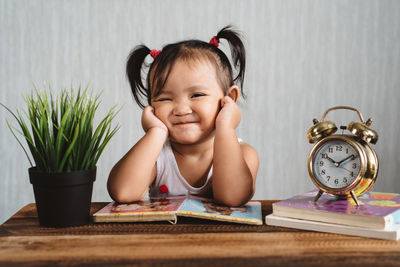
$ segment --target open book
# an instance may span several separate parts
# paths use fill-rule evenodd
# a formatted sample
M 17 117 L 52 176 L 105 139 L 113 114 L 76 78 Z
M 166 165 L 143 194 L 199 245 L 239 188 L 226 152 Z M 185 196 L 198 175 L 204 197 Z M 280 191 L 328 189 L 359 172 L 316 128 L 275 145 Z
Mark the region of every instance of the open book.
M 230 207 L 217 204 L 212 200 L 193 196 L 186 196 L 182 197 L 151 198 L 128 204 L 121 204 L 113 201 L 93 215 L 94 222 L 132 222 L 155 221 L 161 221 L 165 220 L 175 224 L 178 216 L 182 216 L 237 223 L 259 225 L 263 224 L 262 218 L 261 203 L 256 201 L 249 201 L 246 205 L 239 207 Z

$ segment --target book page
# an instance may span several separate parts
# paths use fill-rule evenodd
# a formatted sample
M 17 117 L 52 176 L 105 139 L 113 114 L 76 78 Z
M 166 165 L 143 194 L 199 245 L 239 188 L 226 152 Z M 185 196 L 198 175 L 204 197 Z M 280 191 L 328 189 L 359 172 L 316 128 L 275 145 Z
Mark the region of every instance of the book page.
M 184 199 L 183 197 L 167 197 L 165 198 L 154 198 L 146 199 L 131 203 L 126 204 L 114 203 L 110 209 L 110 213 L 117 213 L 121 214 L 132 213 L 143 213 L 166 212 L 172 212 L 177 211 Z
M 165 198 L 156 198 L 144 199 L 136 202 L 123 204 L 122 203 L 112 202 L 94 214 L 93 213 L 94 222 L 124 222 L 147 221 L 157 221 L 166 220 L 176 224 L 176 212 L 186 197 L 167 197 Z
M 252 201 L 243 206 L 239 207 L 230 207 L 217 204 L 212 200 L 193 196 L 188 196 L 184 201 L 180 207 L 177 212 L 178 215 L 192 217 L 223 221 L 233 222 L 238 223 L 253 224 L 262 225 L 262 220 L 261 203 L 256 201 Z

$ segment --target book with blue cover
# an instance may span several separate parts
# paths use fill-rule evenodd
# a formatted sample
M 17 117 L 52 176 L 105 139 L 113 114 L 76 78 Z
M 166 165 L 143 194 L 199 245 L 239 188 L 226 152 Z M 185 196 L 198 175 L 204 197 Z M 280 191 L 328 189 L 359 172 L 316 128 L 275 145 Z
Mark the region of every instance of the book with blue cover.
M 273 216 L 297 219 L 344 225 L 385 230 L 396 229 L 400 227 L 400 194 L 392 193 L 369 192 L 363 195 L 358 197 L 359 205 L 358 207 L 351 198 L 345 199 L 339 199 L 336 197 L 324 193 L 318 201 L 314 202 L 314 198 L 318 191 L 317 189 L 282 201 L 273 203 Z
M 261 203 L 257 201 L 251 201 L 240 207 L 230 207 L 218 204 L 214 200 L 192 196 L 185 196 L 183 197 L 176 197 L 154 198 L 145 199 L 140 201 L 126 204 L 112 202 L 94 214 L 93 215 L 94 222 L 123 222 L 158 221 L 166 220 L 176 224 L 178 216 L 191 217 L 212 220 L 246 224 L 263 225 L 262 216 Z

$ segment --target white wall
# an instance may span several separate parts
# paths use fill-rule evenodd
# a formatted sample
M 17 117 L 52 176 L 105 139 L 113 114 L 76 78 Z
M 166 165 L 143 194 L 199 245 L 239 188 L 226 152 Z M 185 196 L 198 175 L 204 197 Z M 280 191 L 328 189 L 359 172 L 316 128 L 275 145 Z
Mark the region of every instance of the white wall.
M 193 1 L 183 0 L 161 1 L 112 1 L 92 0 L 54 1 L 0 0 L 0 101 L 13 109 L 24 108 L 22 96 L 32 89 L 32 82 L 41 87 L 45 81 L 51 82 L 54 92 L 64 87 L 90 84 L 95 91 L 103 91 L 100 116 L 114 104 L 125 105 L 117 120 L 123 126 L 106 149 L 98 164 L 98 174 L 92 201 L 110 201 L 105 186 L 108 173 L 113 165 L 141 136 L 140 109 L 134 104 L 124 72 L 126 56 L 134 46 L 141 43 L 159 49 L 165 44 L 188 38 L 196 38 L 208 41 L 224 25 L 233 24 L 244 33 L 248 57 L 245 89 L 249 98 L 241 103 L 243 118 L 237 134 L 257 149 L 260 157 L 260 166 L 255 199 L 281 199 L 313 188 L 306 171 L 306 160 L 311 146 L 307 143 L 306 134 L 314 117 L 319 119 L 327 108 L 336 105 L 349 105 L 359 108 L 363 115 L 374 119 L 372 126 L 381 136 L 375 147 L 381 163 L 375 191 L 400 192 L 399 124 L 400 78 L 400 1 L 367 1 L 363 0 L 341 1 L 275 1 L 253 0 Z M 1 144 L 0 161 L 2 173 L 0 180 L 0 224 L 25 204 L 35 201 L 27 170 L 29 166 L 27 159 L 7 128 L 6 119 L 13 121 L 4 109 L 0 109 L 0 122 Z M 358 117 L 350 112 L 338 112 L 328 115 L 329 119 L 346 124 Z

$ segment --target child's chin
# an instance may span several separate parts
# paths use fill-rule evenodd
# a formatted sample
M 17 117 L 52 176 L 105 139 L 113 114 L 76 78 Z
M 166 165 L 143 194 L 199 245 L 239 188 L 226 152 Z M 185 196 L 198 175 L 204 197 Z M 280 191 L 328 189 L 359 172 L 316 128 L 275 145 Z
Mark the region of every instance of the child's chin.
M 175 143 L 177 143 L 187 145 L 195 144 L 201 141 L 203 139 L 199 136 L 189 136 L 185 135 L 187 136 L 170 136 L 170 140 Z
M 197 143 L 200 140 L 198 139 L 193 139 L 183 138 L 185 139 L 179 138 L 170 138 L 171 142 L 177 143 L 185 145 L 189 145 Z

